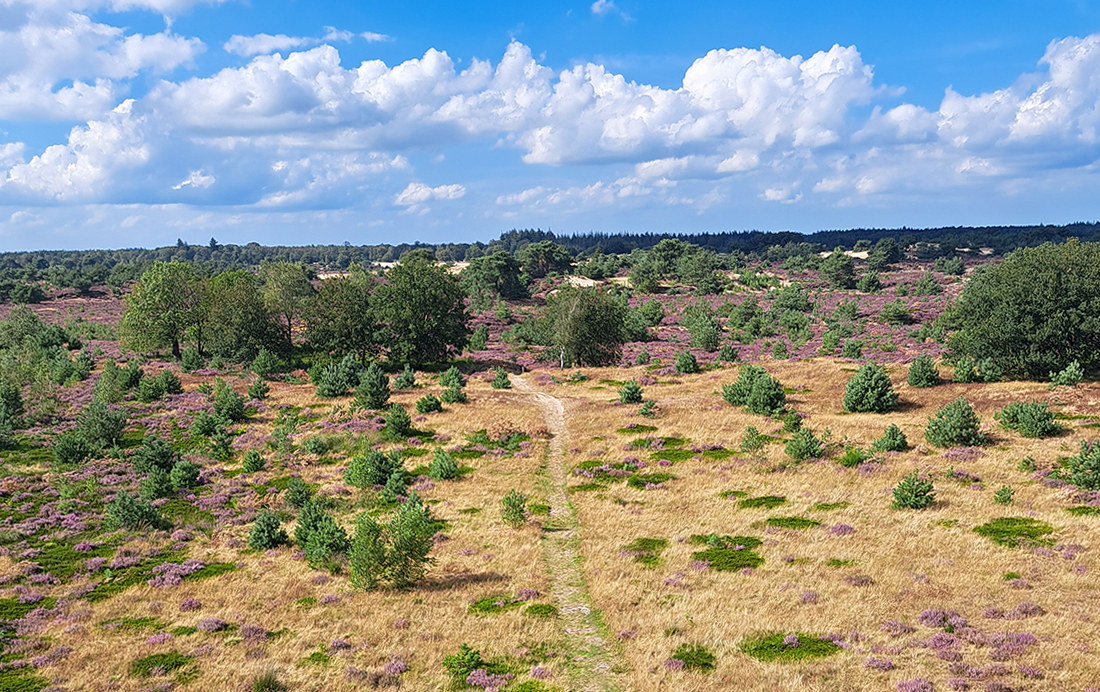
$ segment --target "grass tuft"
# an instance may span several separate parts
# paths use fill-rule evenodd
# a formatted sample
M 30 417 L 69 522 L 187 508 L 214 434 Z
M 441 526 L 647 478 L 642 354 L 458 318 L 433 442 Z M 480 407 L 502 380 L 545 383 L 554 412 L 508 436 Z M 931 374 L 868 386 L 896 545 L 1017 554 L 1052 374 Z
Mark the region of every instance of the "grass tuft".
M 1041 546 L 1049 546 L 1053 544 L 1053 540 L 1044 537 L 1054 532 L 1053 527 L 1048 523 L 1036 519 L 1020 517 L 1001 517 L 990 521 L 973 529 L 974 532 L 1000 545 L 1008 547 Z

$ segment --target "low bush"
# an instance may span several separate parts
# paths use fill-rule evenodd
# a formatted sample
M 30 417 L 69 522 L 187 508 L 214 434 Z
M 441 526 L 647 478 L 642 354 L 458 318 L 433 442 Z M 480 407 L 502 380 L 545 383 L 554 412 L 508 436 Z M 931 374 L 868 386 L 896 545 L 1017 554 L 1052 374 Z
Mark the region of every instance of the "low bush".
M 147 502 L 140 501 L 132 497 L 125 491 L 120 491 L 111 502 L 107 503 L 104 523 L 110 530 L 123 529 L 137 530 L 148 529 L 167 529 L 170 525 L 161 515 L 159 511 Z
M 246 416 L 244 399 L 224 379 L 216 378 L 213 394 L 213 412 L 215 417 L 224 421 L 236 422 L 244 420 Z
M 862 342 L 858 340 L 848 339 L 843 343 L 842 350 L 842 357 L 852 359 L 858 359 L 862 357 Z
M 1028 438 L 1041 438 L 1055 435 L 1062 431 L 1062 427 L 1055 422 L 1054 413 L 1045 402 L 1032 401 L 1034 402 L 1012 402 L 994 416 L 1005 430 L 1013 430 Z
M 709 673 L 715 669 L 716 655 L 704 646 L 699 644 L 684 644 L 680 645 L 672 654 L 671 659 L 683 662 L 683 670 L 696 672 Z
M 501 517 L 505 524 L 513 528 L 518 528 L 526 523 L 527 519 L 526 504 L 526 497 L 513 489 L 501 500 Z
M 1081 490 L 1092 491 L 1100 490 L 1100 441 L 1096 440 L 1090 441 L 1081 440 L 1079 455 L 1065 459 L 1062 463 L 1061 475 L 1069 482 Z
M 939 384 L 941 380 L 939 373 L 931 356 L 925 354 L 917 357 L 910 366 L 907 375 L 907 381 L 910 386 L 921 388 L 931 387 Z
M 448 403 L 467 403 L 467 395 L 463 389 L 459 386 L 451 386 L 442 393 L 440 397 L 443 402 Z
M 313 495 L 312 491 L 306 483 L 299 477 L 292 477 L 289 481 L 285 493 L 285 500 L 293 507 L 298 508 L 302 508 L 311 500 Z
M 683 351 L 678 354 L 676 361 L 676 371 L 681 374 L 694 374 L 700 372 L 700 367 L 693 353 L 689 351 Z
M 620 402 L 624 404 L 637 404 L 642 402 L 643 398 L 643 389 L 636 380 L 631 380 L 626 382 L 618 389 Z
M 1083 370 L 1078 361 L 1074 360 L 1065 368 L 1061 371 L 1057 372 L 1050 372 L 1050 387 L 1065 386 L 1071 387 L 1075 386 L 1081 382 L 1084 376 Z
M 436 525 L 426 507 L 416 497 L 411 497 L 383 524 L 367 513 L 360 514 L 349 554 L 352 585 L 366 591 L 387 584 L 395 588 L 406 588 L 420 581 L 434 560 L 427 555 L 432 548 Z
M 908 442 L 904 434 L 896 424 L 890 424 L 884 431 L 883 436 L 875 440 L 870 447 L 870 451 L 874 453 L 889 452 L 900 452 L 908 449 Z
M 464 386 L 465 381 L 457 367 L 452 366 L 440 376 L 439 381 L 441 386 L 449 388 L 454 387 L 460 388 Z
M 458 477 L 460 472 L 456 463 L 447 451 L 440 447 L 435 450 L 434 456 L 429 468 L 428 476 L 435 481 L 450 480 Z
M 809 428 L 801 428 L 785 446 L 785 451 L 787 455 L 797 462 L 813 458 L 822 458 L 825 454 L 825 449 L 822 443 Z
M 261 509 L 250 531 L 248 542 L 249 547 L 254 550 L 267 550 L 289 543 L 289 538 L 277 515 L 267 509 Z
M 925 509 L 935 501 L 934 483 L 929 479 L 920 477 L 916 470 L 902 480 L 893 490 L 893 509 Z
M 984 445 L 988 440 L 980 431 L 980 420 L 971 405 L 960 397 L 942 407 L 929 421 L 925 430 L 925 436 L 929 443 L 937 447 L 978 446 Z
M 433 412 L 440 412 L 443 410 L 442 403 L 439 398 L 431 394 L 427 394 L 416 401 L 416 409 L 419 414 L 425 414 Z
M 862 412 L 885 413 L 896 407 L 898 400 L 898 396 L 893 390 L 891 381 L 882 366 L 872 363 L 864 363 L 846 385 L 843 405 L 845 410 L 851 412 Z
M 294 541 L 304 553 L 307 560 L 311 566 L 318 567 L 323 565 L 338 554 L 348 551 L 349 542 L 346 532 L 318 502 L 310 500 L 302 506 L 294 533 Z
M 242 465 L 243 469 L 246 473 L 255 473 L 263 470 L 265 463 L 263 458 L 257 450 L 249 450 L 244 456 Z
M 502 368 L 496 368 L 494 371 L 494 376 L 490 384 L 493 389 L 510 389 L 512 386 L 507 372 Z
M 408 438 L 414 431 L 412 425 L 412 421 L 408 413 L 402 405 L 394 403 L 385 412 L 384 419 L 387 433 L 392 439 L 403 440 Z
M 1000 489 L 994 493 L 994 500 L 996 504 L 1007 505 L 1012 504 L 1014 497 L 1014 492 L 1010 486 L 1003 485 Z
M 266 399 L 270 392 L 270 386 L 264 379 L 257 379 L 249 385 L 247 392 L 249 398 L 261 400 Z
M 414 372 L 407 363 L 401 373 L 400 373 L 393 379 L 393 388 L 404 390 L 415 388 L 417 386 Z M 471 350 L 482 350 L 475 348 L 471 347 Z
M 399 469 L 403 469 L 400 453 L 395 450 L 387 454 L 377 451 L 373 451 L 365 455 L 354 457 L 345 471 L 344 479 L 347 484 L 358 488 L 369 489 L 375 486 L 384 486 L 392 474 Z
M 170 483 L 173 490 L 189 489 L 198 485 L 201 468 L 187 460 L 176 462 L 169 474 Z
M 250 366 L 250 370 L 261 378 L 266 378 L 281 371 L 282 366 L 277 356 L 267 349 L 261 347 Z
M 380 410 L 385 407 L 390 398 L 391 392 L 388 378 L 377 363 L 372 363 L 360 376 L 358 385 L 355 389 L 354 404 L 356 408 L 371 410 Z

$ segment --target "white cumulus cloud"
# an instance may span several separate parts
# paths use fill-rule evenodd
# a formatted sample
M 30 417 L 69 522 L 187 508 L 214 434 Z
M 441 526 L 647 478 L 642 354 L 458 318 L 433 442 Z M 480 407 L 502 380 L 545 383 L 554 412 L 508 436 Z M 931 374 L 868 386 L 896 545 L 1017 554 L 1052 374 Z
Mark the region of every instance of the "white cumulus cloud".
M 314 43 L 313 39 L 301 37 L 294 37 L 282 34 L 272 35 L 261 33 L 253 36 L 233 35 L 223 46 L 224 50 L 230 53 L 245 57 L 261 54 L 265 54 L 300 47 Z
M 431 187 L 419 182 L 412 182 L 400 193 L 394 199 L 394 204 L 401 206 L 411 206 L 418 205 L 435 200 L 454 200 L 462 198 L 466 193 L 466 188 L 459 184 L 455 184 Z

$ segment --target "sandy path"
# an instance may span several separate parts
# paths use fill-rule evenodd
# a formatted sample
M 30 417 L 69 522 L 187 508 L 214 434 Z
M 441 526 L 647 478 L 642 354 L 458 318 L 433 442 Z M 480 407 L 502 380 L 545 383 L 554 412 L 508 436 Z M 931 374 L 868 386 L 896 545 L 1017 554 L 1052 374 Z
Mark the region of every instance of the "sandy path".
M 558 398 L 537 392 L 521 377 L 513 376 L 512 381 L 518 390 L 532 394 L 535 403 L 538 407 L 552 436 L 547 454 L 548 496 L 550 517 L 544 529 L 544 549 L 554 597 L 558 606 L 573 665 L 570 690 L 574 692 L 604 692 L 618 689 L 612 670 L 613 653 L 608 650 L 599 613 L 591 607 L 580 564 L 578 523 L 566 489 L 568 473 L 564 462 L 569 436 L 563 404 Z

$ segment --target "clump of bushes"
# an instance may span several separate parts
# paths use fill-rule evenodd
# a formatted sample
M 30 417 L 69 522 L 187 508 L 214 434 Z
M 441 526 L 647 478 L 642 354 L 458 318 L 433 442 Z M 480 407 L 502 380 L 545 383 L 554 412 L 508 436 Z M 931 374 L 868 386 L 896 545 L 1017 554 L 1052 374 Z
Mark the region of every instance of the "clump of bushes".
M 785 453 L 797 463 L 812 458 L 822 458 L 825 454 L 825 448 L 821 440 L 819 440 L 809 428 L 801 428 L 785 446 Z
M 620 402 L 624 404 L 637 404 L 642 402 L 643 398 L 643 389 L 636 380 L 631 380 L 623 384 L 619 390 Z
M 1086 441 L 1082 440 L 1080 444 L 1079 454 L 1064 461 L 1061 475 L 1072 484 L 1081 490 L 1092 491 L 1100 490 L 1100 440 Z
M 902 480 L 893 490 L 893 509 L 925 509 L 935 501 L 934 483 L 929 479 L 920 477 L 917 471 L 913 471 Z
M 400 453 L 395 450 L 387 454 L 377 451 L 373 451 L 365 455 L 354 457 L 345 471 L 344 477 L 346 484 L 359 488 L 367 489 L 377 486 L 384 486 L 392 475 L 398 471 L 404 471 Z
M 733 406 L 744 406 L 752 413 L 759 415 L 778 415 L 786 408 L 786 396 L 781 383 L 770 375 L 761 366 L 747 365 L 740 369 L 738 379 L 734 383 L 722 386 L 722 397 Z
M 267 509 L 262 509 L 259 513 L 250 532 L 248 542 L 249 547 L 254 550 L 265 550 L 274 548 L 288 543 L 289 538 L 277 515 Z
M 694 374 L 700 372 L 700 367 L 693 353 L 689 351 L 683 351 L 678 354 L 676 362 L 676 371 L 681 374 Z
M 921 388 L 931 387 L 937 385 L 942 381 L 933 360 L 930 355 L 924 354 L 917 357 L 910 366 L 907 375 L 907 381 L 910 386 Z
M 904 451 L 908 448 L 908 442 L 904 434 L 896 424 L 890 424 L 884 431 L 883 436 L 875 440 L 870 447 L 870 451 L 874 453 L 888 452 L 895 451 L 899 452 Z
M 135 530 L 148 529 L 165 529 L 170 526 L 157 509 L 147 502 L 143 502 L 134 498 L 125 491 L 120 491 L 111 502 L 107 503 L 106 508 L 105 524 L 110 530 L 125 529 Z
M 970 404 L 960 397 L 942 407 L 929 421 L 926 427 L 925 436 L 929 443 L 937 447 L 978 446 L 985 444 L 987 439 L 980 431 L 980 419 Z
M 1032 401 L 1034 402 L 1012 402 L 994 416 L 1005 430 L 1013 430 L 1028 438 L 1039 438 L 1052 436 L 1061 432 L 1062 427 L 1055 422 L 1054 413 L 1045 402 Z
M 496 368 L 494 371 L 494 376 L 490 384 L 493 389 L 510 389 L 512 386 L 507 372 L 502 368 Z
M 865 412 L 884 413 L 890 411 L 897 405 L 898 396 L 894 391 L 890 380 L 883 367 L 873 363 L 864 363 L 847 384 L 843 400 L 844 410 L 851 412 Z
M 406 588 L 420 581 L 434 560 L 428 554 L 433 546 L 433 537 L 436 532 L 436 522 L 432 519 L 428 510 L 414 494 L 392 514 L 389 520 L 383 524 L 366 512 L 359 516 L 349 555 L 351 582 L 357 589 L 372 590 L 384 584 L 395 588 Z

